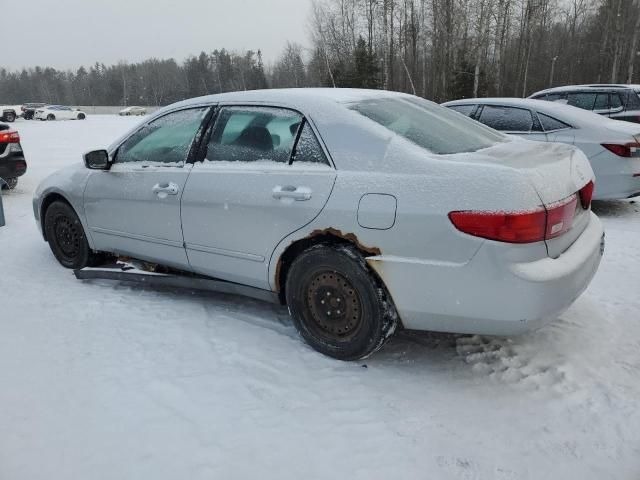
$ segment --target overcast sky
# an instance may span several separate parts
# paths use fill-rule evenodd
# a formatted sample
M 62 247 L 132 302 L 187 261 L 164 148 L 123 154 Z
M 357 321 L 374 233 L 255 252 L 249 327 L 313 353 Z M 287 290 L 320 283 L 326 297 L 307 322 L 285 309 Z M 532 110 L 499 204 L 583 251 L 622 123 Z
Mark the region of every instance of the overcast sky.
M 0 66 L 13 70 L 37 65 L 68 69 L 99 62 L 110 64 L 120 61 L 137 61 L 152 57 L 182 60 L 191 54 L 223 48 L 231 50 L 262 49 L 265 61 L 270 62 L 278 57 L 287 40 L 308 44 L 307 29 L 311 0 L 0 0 L 2 46 L 0 50 Z

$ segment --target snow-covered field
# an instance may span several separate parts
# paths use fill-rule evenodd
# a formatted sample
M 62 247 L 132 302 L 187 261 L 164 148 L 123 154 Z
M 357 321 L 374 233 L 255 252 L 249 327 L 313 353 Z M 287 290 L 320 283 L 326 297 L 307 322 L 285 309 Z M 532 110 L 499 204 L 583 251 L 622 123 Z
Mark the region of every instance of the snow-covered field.
M 4 196 L 8 226 L 0 229 L 0 480 L 110 479 L 127 480 L 271 478 L 278 479 L 595 479 L 636 480 L 640 478 L 640 204 L 626 201 L 595 205 L 607 228 L 607 250 L 600 269 L 590 288 L 560 320 L 534 333 L 513 339 L 403 333 L 365 363 L 344 363 L 321 356 L 299 340 L 284 309 L 240 298 L 183 291 L 157 290 L 107 282 L 82 282 L 58 265 L 36 229 L 31 208 L 31 195 L 39 181 L 57 168 L 79 160 L 82 151 L 105 146 L 139 120 L 112 116 L 90 116 L 85 122 L 17 122 L 30 168 L 15 191 Z

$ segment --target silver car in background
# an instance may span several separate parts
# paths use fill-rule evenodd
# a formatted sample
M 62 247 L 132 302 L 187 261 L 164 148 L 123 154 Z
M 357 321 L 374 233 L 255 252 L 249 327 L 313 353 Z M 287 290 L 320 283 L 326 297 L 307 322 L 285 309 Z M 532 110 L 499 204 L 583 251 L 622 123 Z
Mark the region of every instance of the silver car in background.
M 287 305 L 297 329 L 309 344 L 322 353 L 341 359 L 358 359 L 373 353 L 398 328 L 484 334 L 517 334 L 537 327 L 563 313 L 588 285 L 600 262 L 603 245 L 603 226 L 590 209 L 594 175 L 584 154 L 574 147 L 513 139 L 424 99 L 394 92 L 330 89 L 297 89 L 228 93 L 192 99 L 163 108 L 108 148 L 85 154 L 85 162 L 59 171 L 43 181 L 34 195 L 35 218 L 59 263 L 77 270 L 100 262 L 105 254 L 121 255 L 159 264 L 186 274 L 213 278 L 263 291 Z
M 596 175 L 596 186 L 593 199 L 601 200 L 630 198 L 640 195 L 640 125 L 632 123 L 608 119 L 596 114 L 574 107 L 546 101 L 514 98 L 485 98 L 458 100 L 442 104 L 479 121 L 497 130 L 531 140 L 547 142 L 558 142 L 574 145 L 582 150 L 588 158 Z
M 121 116 L 143 116 L 147 114 L 147 112 L 146 108 L 142 107 L 134 106 L 130 106 L 120 110 L 118 114 Z

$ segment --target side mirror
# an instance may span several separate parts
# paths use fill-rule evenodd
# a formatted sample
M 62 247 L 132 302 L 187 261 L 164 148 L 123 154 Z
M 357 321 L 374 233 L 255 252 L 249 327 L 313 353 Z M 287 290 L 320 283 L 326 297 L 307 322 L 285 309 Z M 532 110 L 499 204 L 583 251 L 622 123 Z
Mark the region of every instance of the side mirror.
M 85 165 L 88 169 L 99 170 L 109 170 L 111 165 L 109 161 L 109 155 L 107 150 L 97 150 L 86 153 L 83 157 L 84 159 Z

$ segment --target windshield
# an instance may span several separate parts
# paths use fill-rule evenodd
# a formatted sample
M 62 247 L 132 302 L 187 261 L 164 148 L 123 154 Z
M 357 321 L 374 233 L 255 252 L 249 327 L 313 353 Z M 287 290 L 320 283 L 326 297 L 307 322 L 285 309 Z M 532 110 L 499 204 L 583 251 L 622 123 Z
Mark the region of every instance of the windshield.
M 476 151 L 507 140 L 504 135 L 466 117 L 456 112 L 432 103 L 418 99 L 400 98 L 383 98 L 379 99 L 371 99 L 352 104 L 348 107 L 406 139 L 436 154 L 450 154 Z

